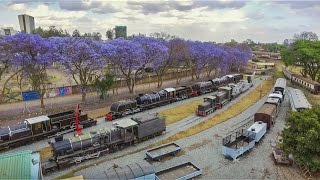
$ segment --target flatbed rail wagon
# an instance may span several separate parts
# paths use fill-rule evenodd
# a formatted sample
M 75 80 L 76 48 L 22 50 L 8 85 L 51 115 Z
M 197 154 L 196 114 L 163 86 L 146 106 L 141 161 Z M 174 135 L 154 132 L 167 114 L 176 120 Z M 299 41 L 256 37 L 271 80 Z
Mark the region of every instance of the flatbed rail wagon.
M 190 162 L 188 162 L 160 171 L 155 173 L 156 176 L 155 177 L 156 180 L 183 180 L 192 179 L 202 174 L 202 169 L 201 169 Z
M 181 147 L 178 145 L 174 143 L 170 143 L 162 146 L 151 149 L 146 151 L 146 155 L 148 160 L 160 160 L 162 157 L 170 155 L 174 155 L 173 156 L 177 153 L 181 151 Z

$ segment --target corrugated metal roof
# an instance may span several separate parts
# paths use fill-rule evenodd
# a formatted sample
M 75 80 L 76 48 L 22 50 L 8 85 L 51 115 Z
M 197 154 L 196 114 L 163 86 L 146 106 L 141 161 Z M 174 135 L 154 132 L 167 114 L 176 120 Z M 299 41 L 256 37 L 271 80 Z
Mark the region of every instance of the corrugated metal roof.
M 0 179 L 32 179 L 32 151 L 25 151 L 17 153 L 7 154 L 0 155 Z
M 306 98 L 303 92 L 299 89 L 290 88 L 291 97 L 291 101 L 292 101 L 295 108 L 298 109 L 307 109 L 312 107 L 308 100 Z
M 33 124 L 41 122 L 51 120 L 47 117 L 49 116 L 42 115 L 40 116 L 39 116 L 31 118 L 25 119 L 25 122 L 26 120 L 29 124 Z

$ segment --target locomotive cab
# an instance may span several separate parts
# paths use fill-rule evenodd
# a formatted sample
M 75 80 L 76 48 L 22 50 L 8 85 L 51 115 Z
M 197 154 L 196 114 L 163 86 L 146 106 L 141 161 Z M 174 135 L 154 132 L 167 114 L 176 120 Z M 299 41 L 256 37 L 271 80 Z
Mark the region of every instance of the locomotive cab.
M 25 122 L 30 125 L 32 132 L 33 135 L 40 134 L 51 130 L 50 121 L 49 117 L 47 116 L 42 115 L 42 116 L 35 117 L 27 119 L 25 119 Z

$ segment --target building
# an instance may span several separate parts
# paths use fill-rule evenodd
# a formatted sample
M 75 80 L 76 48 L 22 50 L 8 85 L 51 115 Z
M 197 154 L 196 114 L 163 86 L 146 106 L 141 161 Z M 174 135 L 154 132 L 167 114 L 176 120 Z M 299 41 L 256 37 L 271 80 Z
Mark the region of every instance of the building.
M 153 165 L 148 164 L 150 163 L 146 163 L 140 162 L 142 163 L 137 163 L 131 164 L 121 167 L 112 168 L 112 167 L 102 172 L 96 172 L 96 171 L 83 177 L 85 180 L 88 179 L 96 179 L 115 180 L 133 180 L 131 179 L 139 180 L 137 179 L 146 180 L 152 180 L 156 179 L 155 176 L 155 171 Z
M 127 38 L 127 26 L 115 26 L 115 38 L 124 37 L 122 38 Z
M 35 27 L 34 17 L 24 14 L 22 15 L 18 15 L 18 16 L 20 27 L 21 32 L 30 33 L 32 33 L 34 31 Z
M 0 35 L 14 35 L 18 33 L 18 31 L 14 30 L 13 27 L 4 27 L 0 28 Z
M 42 179 L 42 175 L 40 159 L 40 154 L 36 152 L 34 154 L 33 152 L 28 150 L 29 151 L 24 151 L 15 153 L 7 154 L 1 154 L 0 157 L 0 179 L 22 179 L 26 180 L 30 179 L 31 180 Z

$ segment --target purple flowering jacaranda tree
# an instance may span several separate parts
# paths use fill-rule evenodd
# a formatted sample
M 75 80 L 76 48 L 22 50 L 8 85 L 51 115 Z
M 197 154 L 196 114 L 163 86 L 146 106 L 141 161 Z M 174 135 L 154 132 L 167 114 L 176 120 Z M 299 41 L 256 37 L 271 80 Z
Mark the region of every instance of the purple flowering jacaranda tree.
M 152 37 L 141 36 L 137 36 L 133 38 L 133 41 L 139 43 L 143 48 L 145 52 L 147 63 L 149 64 L 149 68 L 151 67 L 156 74 L 157 76 L 158 83 L 158 87 L 161 87 L 163 82 L 163 77 L 165 74 L 170 65 L 170 62 L 168 52 L 168 48 L 165 43 L 166 43 L 164 40 L 152 38 Z
M 54 43 L 55 59 L 57 59 L 71 75 L 80 89 L 82 96 L 82 102 L 86 102 L 86 97 L 89 85 L 90 85 L 100 76 L 102 72 L 106 62 L 103 58 L 101 53 L 102 47 L 101 42 L 93 40 L 90 38 L 68 37 L 63 38 L 53 38 Z
M 111 61 L 115 66 L 115 68 L 119 69 L 121 73 L 124 77 L 126 81 L 126 83 L 130 93 L 134 93 L 135 81 L 141 75 L 147 63 L 146 55 L 144 49 L 140 43 L 131 40 L 127 40 L 122 38 L 118 38 L 108 42 L 104 45 L 102 49 L 103 49 L 102 54 L 106 57 L 111 60 Z
M 12 37 L 10 43 L 12 43 L 13 47 L 14 58 L 17 66 L 23 67 L 23 72 L 28 79 L 32 89 L 39 93 L 40 100 L 41 104 L 41 108 L 44 108 L 44 96 L 46 92 L 49 81 L 47 73 L 47 68 L 52 65 L 53 60 L 52 55 L 52 45 L 48 39 L 43 38 L 38 35 L 19 33 Z

